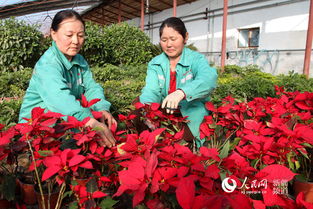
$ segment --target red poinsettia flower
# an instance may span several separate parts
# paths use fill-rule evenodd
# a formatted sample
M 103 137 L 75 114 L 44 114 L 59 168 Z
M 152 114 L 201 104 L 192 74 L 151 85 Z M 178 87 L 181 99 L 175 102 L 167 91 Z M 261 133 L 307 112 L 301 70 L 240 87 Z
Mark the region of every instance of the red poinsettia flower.
M 92 163 L 88 161 L 86 157 L 82 155 L 79 155 L 80 149 L 65 149 L 59 153 L 49 157 L 46 157 L 43 161 L 44 165 L 47 167 L 43 173 L 42 177 L 42 181 L 44 181 L 54 175 L 58 173 L 61 177 L 62 176 L 71 171 L 75 172 L 78 168 L 79 167 L 88 169 L 92 169 L 93 168 Z

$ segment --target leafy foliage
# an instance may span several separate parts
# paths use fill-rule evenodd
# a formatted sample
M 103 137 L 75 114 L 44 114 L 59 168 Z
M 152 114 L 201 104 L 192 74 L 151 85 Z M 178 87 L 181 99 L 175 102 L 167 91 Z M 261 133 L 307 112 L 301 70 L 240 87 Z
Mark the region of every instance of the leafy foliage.
M 26 89 L 27 89 L 30 78 L 31 78 L 32 68 L 24 68 L 24 69 L 14 72 L 4 72 L 0 73 L 0 97 L 22 97 L 24 94 Z
M 86 37 L 84 45 L 80 52 L 88 61 L 90 65 L 94 65 L 101 66 L 105 65 L 105 64 L 109 58 L 108 57 L 108 52 L 104 41 L 104 27 L 94 23 L 90 22 L 86 22 Z
M 278 79 L 277 85 L 280 86 L 284 86 L 285 90 L 288 91 L 298 91 L 302 92 L 306 91 L 313 92 L 313 79 L 306 79 L 306 77 L 305 75 L 296 73 L 292 71 L 290 71 L 288 75 L 282 74 L 277 76 L 277 81 Z
M 275 90 L 274 86 L 278 81 L 277 77 L 267 73 L 261 72 L 257 66 L 253 66 L 241 67 L 234 65 L 225 66 L 225 72 L 219 75 L 218 82 L 218 86 L 215 91 L 212 95 L 212 103 L 221 103 L 222 99 L 229 95 L 233 97 L 239 101 L 249 101 L 256 97 L 264 97 L 262 98 L 271 97 L 275 97 Z
M 146 65 L 122 66 L 118 67 L 110 64 L 102 68 L 96 67 L 92 69 L 96 80 L 102 85 L 105 91 L 105 95 L 107 100 L 111 102 L 112 105 L 111 110 L 113 114 L 126 113 L 134 99 L 139 96 L 142 89 L 145 83 L 146 69 Z
M 45 40 L 41 32 L 37 28 L 37 26 L 32 25 L 28 25 L 24 22 L 11 18 L 9 19 L 0 20 L 0 63 L 1 71 L 16 71 L 22 69 L 26 67 L 33 67 L 35 63 L 41 55 L 45 48 L 44 46 Z
M 126 23 L 114 24 L 107 26 L 100 26 L 93 23 L 87 22 L 86 27 L 86 34 L 87 36 L 85 44 L 81 52 L 89 62 L 93 66 L 103 66 L 106 64 L 111 64 L 115 65 L 126 64 L 124 65 L 146 63 L 153 57 L 152 50 L 154 49 L 154 45 L 150 41 L 149 37 L 143 32 L 139 29 Z
M 18 121 L 19 112 L 21 104 L 22 101 L 19 99 L 12 99 L 8 100 L 0 101 L 0 123 L 2 124 L 9 125 L 7 126 L 15 125 Z

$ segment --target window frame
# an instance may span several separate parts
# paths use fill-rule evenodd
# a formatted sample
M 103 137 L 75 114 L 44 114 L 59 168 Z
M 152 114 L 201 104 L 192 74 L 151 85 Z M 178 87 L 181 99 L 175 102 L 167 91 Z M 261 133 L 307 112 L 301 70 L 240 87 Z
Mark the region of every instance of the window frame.
M 259 37 L 258 39 L 258 45 L 256 46 L 251 46 L 252 35 L 252 31 L 254 31 L 258 30 L 259 31 L 259 35 L 260 37 L 260 27 L 254 27 L 252 28 L 242 28 L 238 29 L 238 36 L 237 43 L 237 47 L 241 49 L 256 48 L 260 47 L 259 46 Z M 239 37 L 241 33 L 241 31 L 248 31 L 248 46 L 240 46 Z

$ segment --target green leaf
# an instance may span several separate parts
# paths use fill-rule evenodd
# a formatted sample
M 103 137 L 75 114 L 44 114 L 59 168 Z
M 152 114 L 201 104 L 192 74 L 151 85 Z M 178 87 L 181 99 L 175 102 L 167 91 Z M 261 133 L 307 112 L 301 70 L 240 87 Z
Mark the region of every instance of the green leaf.
M 75 180 L 71 180 L 71 185 L 76 186 L 78 185 L 78 182 Z
M 226 172 L 223 171 L 219 173 L 221 181 L 222 180 L 226 178 Z
M 289 168 L 293 171 L 295 171 L 295 167 L 292 159 L 293 155 L 290 153 L 288 153 L 287 156 L 287 160 Z
M 226 158 L 228 155 L 228 153 L 230 149 L 230 145 L 229 141 L 227 141 L 222 148 L 222 150 L 220 152 L 219 157 L 222 159 Z
M 239 143 L 241 139 L 240 137 L 238 137 L 234 138 L 234 139 L 230 146 L 230 150 L 234 150 L 235 148 Z
M 305 153 L 300 149 L 297 150 L 307 159 L 310 160 L 310 159 L 307 154 L 308 153 Z
M 114 200 L 110 197 L 106 197 L 108 198 L 103 199 L 100 204 L 100 208 L 103 209 L 112 209 L 113 207 L 118 201 Z
M 62 199 L 63 199 L 68 196 L 69 198 L 73 193 L 73 191 L 68 191 L 64 193 Z M 73 186 L 74 186 L 74 185 L 73 184 Z
M 93 193 L 98 190 L 97 181 L 93 178 L 94 179 L 90 179 L 87 183 L 86 186 L 88 194 L 89 193 Z
M 71 202 L 69 205 L 69 209 L 78 209 L 78 203 L 76 202 Z
M 39 155 L 44 156 L 42 157 L 53 155 L 53 151 L 49 150 L 40 150 L 38 151 Z

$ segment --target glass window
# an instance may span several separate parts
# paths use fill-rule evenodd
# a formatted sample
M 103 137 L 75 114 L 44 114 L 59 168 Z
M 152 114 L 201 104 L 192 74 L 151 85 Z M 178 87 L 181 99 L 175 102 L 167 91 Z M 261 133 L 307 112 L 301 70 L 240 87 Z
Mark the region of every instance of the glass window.
M 239 29 L 238 46 L 238 48 L 242 48 L 257 47 L 259 46 L 259 28 L 250 28 L 246 29 Z
M 249 46 L 252 47 L 258 47 L 259 45 L 259 29 L 254 29 L 250 31 L 250 36 L 251 34 Z
M 247 30 L 240 30 L 239 32 L 238 47 L 248 47 L 249 41 L 249 31 Z

